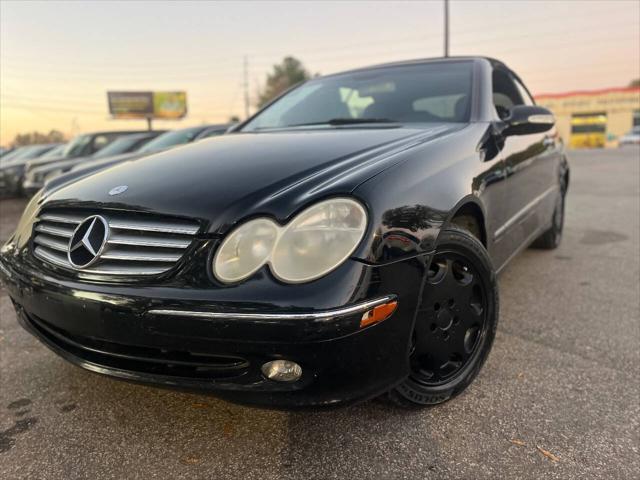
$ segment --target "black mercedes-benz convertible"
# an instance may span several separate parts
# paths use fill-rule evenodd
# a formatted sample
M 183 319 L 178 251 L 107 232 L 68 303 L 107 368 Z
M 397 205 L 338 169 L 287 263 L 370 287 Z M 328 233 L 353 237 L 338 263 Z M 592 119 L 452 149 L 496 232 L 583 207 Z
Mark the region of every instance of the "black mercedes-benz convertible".
M 116 166 L 95 174 L 40 190 L 29 204 L 14 234 L 0 251 L 0 272 L 22 325 L 56 353 L 88 370 L 128 380 L 210 392 L 234 401 L 276 407 L 327 406 L 385 395 L 402 406 L 438 404 L 462 392 L 478 374 L 492 346 L 498 319 L 497 273 L 522 249 L 532 244 L 547 249 L 556 248 L 562 235 L 564 202 L 570 177 L 567 162 L 550 112 L 536 105 L 520 78 L 499 61 L 475 56 L 387 64 L 316 78 L 291 89 L 226 135 Z

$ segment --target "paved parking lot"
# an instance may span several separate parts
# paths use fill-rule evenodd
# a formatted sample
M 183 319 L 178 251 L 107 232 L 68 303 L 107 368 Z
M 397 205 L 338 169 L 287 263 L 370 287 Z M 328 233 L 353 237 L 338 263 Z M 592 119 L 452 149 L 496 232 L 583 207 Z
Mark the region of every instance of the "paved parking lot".
M 640 304 L 640 153 L 639 149 L 576 152 L 570 156 L 572 173 L 563 246 L 552 252 L 529 250 L 517 257 L 501 276 L 501 319 L 495 344 L 485 368 L 467 393 L 442 406 L 422 411 L 401 411 L 376 401 L 339 410 L 308 413 L 288 413 L 235 406 L 215 398 L 132 385 L 82 371 L 55 356 L 17 325 L 9 300 L 3 292 L 0 301 L 0 478 L 48 479 L 105 478 L 317 479 L 333 478 L 402 479 L 585 478 L 630 479 L 640 472 Z M 8 237 L 25 202 L 5 199 L 0 204 L 0 240 Z

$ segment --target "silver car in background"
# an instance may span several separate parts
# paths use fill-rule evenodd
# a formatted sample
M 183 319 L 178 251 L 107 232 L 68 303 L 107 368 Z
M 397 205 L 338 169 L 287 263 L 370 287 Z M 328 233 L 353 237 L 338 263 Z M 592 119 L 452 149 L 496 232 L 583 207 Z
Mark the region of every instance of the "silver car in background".
M 104 158 L 93 158 L 86 162 L 73 166 L 67 173 L 57 174 L 52 174 L 46 177 L 44 181 L 47 186 L 58 186 L 69 183 L 120 163 L 127 161 L 133 161 L 143 157 L 173 148 L 181 145 L 224 134 L 231 128 L 234 124 L 216 124 L 212 125 L 203 125 L 166 132 L 146 144 L 137 151 Z
M 640 125 L 636 125 L 631 130 L 621 137 L 620 137 L 618 145 L 621 147 L 631 145 L 640 145 Z
M 23 190 L 27 195 L 31 196 L 43 186 L 47 178 L 53 178 L 69 171 L 73 167 L 97 159 L 109 158 L 114 156 L 137 151 L 149 142 L 165 132 L 164 130 L 157 130 L 140 133 L 122 135 L 105 146 L 92 155 L 72 158 L 65 158 L 51 162 L 44 162 L 37 166 L 33 166 L 28 169 L 24 177 Z
M 44 158 L 50 155 L 57 155 L 64 149 L 64 145 L 52 143 L 48 144 L 33 145 L 18 147 L 7 154 L 0 158 L 0 196 L 10 196 L 22 194 L 22 185 L 27 163 L 36 159 Z

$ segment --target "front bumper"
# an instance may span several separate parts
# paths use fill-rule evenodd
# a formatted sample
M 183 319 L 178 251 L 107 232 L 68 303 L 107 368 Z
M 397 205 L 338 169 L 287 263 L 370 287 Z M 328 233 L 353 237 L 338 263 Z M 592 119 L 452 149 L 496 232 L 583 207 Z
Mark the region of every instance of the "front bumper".
M 0 171 L 0 196 L 8 196 L 17 195 L 21 193 L 22 174 L 24 172 L 21 170 L 10 169 L 12 170 L 6 170 Z
M 43 187 L 44 182 L 30 179 L 25 179 L 22 183 L 22 190 L 27 196 L 31 197 Z
M 351 260 L 329 276 L 340 275 L 335 279 L 327 278 L 319 280 L 322 310 L 309 307 L 318 299 L 301 297 L 311 290 L 291 286 L 289 301 L 284 298 L 270 298 L 271 292 L 263 287 L 247 286 L 243 295 L 229 295 L 230 289 L 211 289 L 205 301 L 189 289 L 163 286 L 110 285 L 76 280 L 47 274 L 15 256 L 3 254 L 0 258 L 0 274 L 16 307 L 20 323 L 56 353 L 85 369 L 123 379 L 163 386 L 210 392 L 237 402 L 287 408 L 330 405 L 367 399 L 390 389 L 408 374 L 408 352 L 427 256 L 375 267 Z M 275 359 L 292 360 L 302 366 L 303 376 L 295 383 L 279 383 L 266 379 L 261 372 L 262 364 Z M 361 329 L 359 325 L 363 312 L 374 302 L 397 298 L 398 307 L 392 316 L 380 323 Z

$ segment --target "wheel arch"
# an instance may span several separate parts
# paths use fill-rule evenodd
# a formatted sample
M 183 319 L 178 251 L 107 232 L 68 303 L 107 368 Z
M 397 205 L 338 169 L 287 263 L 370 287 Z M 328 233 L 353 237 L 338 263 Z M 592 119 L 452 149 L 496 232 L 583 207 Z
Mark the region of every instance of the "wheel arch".
M 450 224 L 454 224 L 471 231 L 481 242 L 486 249 L 488 246 L 488 240 L 486 226 L 486 218 L 485 209 L 479 198 L 473 195 L 469 195 L 458 202 L 452 210 L 443 226 L 443 229 Z M 476 228 L 469 228 L 468 221 L 470 220 L 476 224 Z

